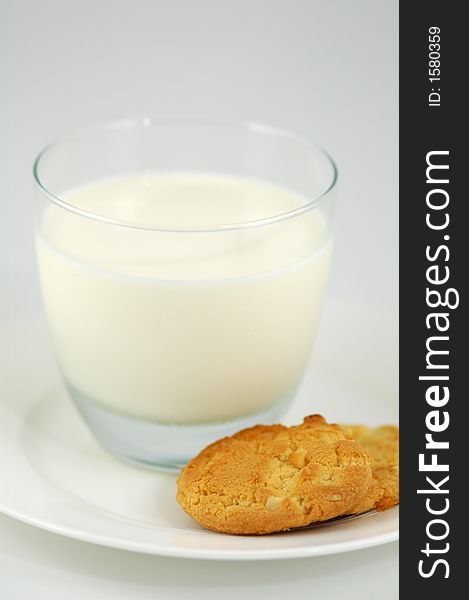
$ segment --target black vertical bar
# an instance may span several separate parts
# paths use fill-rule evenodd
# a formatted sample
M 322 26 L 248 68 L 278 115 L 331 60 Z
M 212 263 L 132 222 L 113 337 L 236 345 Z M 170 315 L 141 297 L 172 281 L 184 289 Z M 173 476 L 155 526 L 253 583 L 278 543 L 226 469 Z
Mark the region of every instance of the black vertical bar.
M 420 591 L 425 600 L 436 598 L 454 599 L 466 594 L 463 564 L 465 551 L 464 542 L 467 518 L 459 509 L 465 505 L 464 479 L 469 482 L 469 448 L 466 443 L 469 433 L 463 413 L 469 395 L 463 383 L 464 371 L 469 369 L 468 352 L 464 337 L 468 332 L 463 315 L 469 271 L 469 251 L 463 241 L 469 238 L 469 195 L 463 183 L 469 168 L 465 164 L 468 153 L 462 140 L 469 130 L 467 117 L 462 107 L 469 76 L 467 42 L 468 36 L 463 15 L 464 3 L 428 0 L 424 2 L 400 2 L 400 344 L 401 472 L 400 574 L 402 598 Z M 447 471 L 429 471 L 432 460 Z M 427 172 L 428 162 L 437 166 Z M 449 354 L 431 354 L 435 349 Z

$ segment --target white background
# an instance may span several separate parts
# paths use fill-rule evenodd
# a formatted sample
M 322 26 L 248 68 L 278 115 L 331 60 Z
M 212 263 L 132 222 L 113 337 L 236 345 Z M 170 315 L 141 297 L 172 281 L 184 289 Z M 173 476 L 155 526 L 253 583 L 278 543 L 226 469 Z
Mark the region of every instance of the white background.
M 1 180 L 0 215 L 0 322 L 41 311 L 32 240 L 33 217 L 31 163 L 45 143 L 73 128 L 95 122 L 145 115 L 195 115 L 259 121 L 298 131 L 326 148 L 336 160 L 340 174 L 336 229 L 337 244 L 328 298 L 396 316 L 398 292 L 398 105 L 398 2 L 391 0 L 0 0 L 0 172 Z M 0 595 L 4 598 L 131 598 L 254 598 L 258 596 L 309 598 L 397 598 L 397 546 L 393 545 L 334 557 L 253 564 L 206 563 L 135 555 L 68 540 L 0 517 Z M 381 344 L 395 347 L 396 338 L 383 340 Z

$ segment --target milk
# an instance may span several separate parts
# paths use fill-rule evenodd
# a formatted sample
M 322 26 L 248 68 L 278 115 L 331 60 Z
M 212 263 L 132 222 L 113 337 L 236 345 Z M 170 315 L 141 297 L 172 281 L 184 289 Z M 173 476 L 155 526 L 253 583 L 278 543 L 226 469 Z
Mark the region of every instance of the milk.
M 78 209 L 126 224 L 117 225 L 79 215 L 52 204 L 45 210 L 37 238 L 38 261 L 45 305 L 63 375 L 70 386 L 94 402 L 118 414 L 164 423 L 192 424 L 220 422 L 262 412 L 295 392 L 307 363 L 318 323 L 331 254 L 331 239 L 324 215 L 317 209 L 270 224 L 260 223 L 256 226 L 238 225 L 279 215 L 304 205 L 307 199 L 288 190 L 262 181 L 213 175 L 143 173 L 112 180 L 102 180 L 64 194 L 64 200 Z

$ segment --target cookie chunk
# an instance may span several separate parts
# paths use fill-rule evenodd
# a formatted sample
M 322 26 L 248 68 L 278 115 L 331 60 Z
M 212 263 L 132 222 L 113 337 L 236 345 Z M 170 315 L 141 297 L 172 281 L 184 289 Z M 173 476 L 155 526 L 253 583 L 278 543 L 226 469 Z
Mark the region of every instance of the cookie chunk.
M 371 428 L 364 426 L 343 426 L 344 432 L 360 443 L 370 456 L 372 463 L 372 471 L 373 477 L 371 485 L 365 497 L 352 506 L 346 513 L 353 514 L 358 514 L 374 509 L 381 511 L 385 510 L 399 503 L 399 429 L 394 426 L 383 426 L 376 428 Z
M 258 425 L 217 441 L 206 448 L 183 469 L 178 480 L 177 500 L 185 511 L 203 526 L 221 532 L 236 534 L 264 534 L 307 525 L 315 521 L 323 521 L 345 513 L 362 501 L 372 481 L 371 460 L 361 445 L 350 438 L 349 434 L 337 425 L 328 424 L 319 414 L 305 418 L 301 425 L 290 427 L 279 425 L 266 426 Z

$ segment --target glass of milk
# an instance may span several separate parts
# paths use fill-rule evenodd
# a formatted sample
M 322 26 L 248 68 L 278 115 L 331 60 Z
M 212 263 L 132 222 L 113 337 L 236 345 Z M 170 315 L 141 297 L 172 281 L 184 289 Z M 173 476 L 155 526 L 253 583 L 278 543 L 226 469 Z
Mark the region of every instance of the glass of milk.
M 38 209 L 36 244 L 44 304 L 65 384 L 79 411 L 103 446 L 130 462 L 161 468 L 178 468 L 210 442 L 247 426 L 277 422 L 292 402 L 308 362 L 319 320 L 332 252 L 331 221 L 337 171 L 329 155 L 296 135 L 266 126 L 192 119 L 141 119 L 110 124 L 76 132 L 48 146 L 37 158 L 34 168 Z

